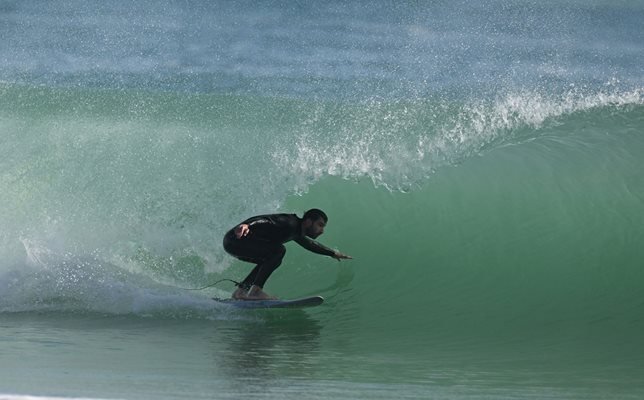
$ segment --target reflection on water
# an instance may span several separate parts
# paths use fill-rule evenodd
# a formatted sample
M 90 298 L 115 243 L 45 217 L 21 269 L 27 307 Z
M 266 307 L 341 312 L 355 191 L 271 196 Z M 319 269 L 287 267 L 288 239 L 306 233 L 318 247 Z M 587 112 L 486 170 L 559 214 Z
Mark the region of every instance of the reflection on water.
M 319 351 L 321 324 L 301 310 L 271 310 L 257 312 L 258 320 L 249 322 L 230 324 L 218 330 L 217 343 L 213 343 L 213 354 L 214 360 L 226 373 L 235 378 L 244 377 L 266 380 L 277 378 L 296 377 L 308 377 L 314 375 L 317 369 L 316 362 Z M 220 351 L 223 341 L 226 351 Z
M 298 399 L 305 397 L 320 399 L 351 398 L 358 399 L 495 398 L 641 399 L 644 391 L 641 381 L 642 352 L 629 353 L 627 349 L 640 349 L 634 337 L 622 336 L 622 342 L 609 345 L 600 341 L 606 334 L 584 340 L 554 341 L 529 337 L 514 341 L 466 340 L 458 337 L 407 341 L 412 337 L 390 338 L 385 331 L 379 335 L 361 335 L 361 328 L 348 329 L 348 323 L 330 324 L 331 311 L 269 310 L 240 312 L 219 320 L 165 319 L 54 314 L 0 314 L 0 398 L 3 393 L 58 395 L 76 397 L 163 399 L 188 398 L 237 398 L 254 395 L 267 399 Z

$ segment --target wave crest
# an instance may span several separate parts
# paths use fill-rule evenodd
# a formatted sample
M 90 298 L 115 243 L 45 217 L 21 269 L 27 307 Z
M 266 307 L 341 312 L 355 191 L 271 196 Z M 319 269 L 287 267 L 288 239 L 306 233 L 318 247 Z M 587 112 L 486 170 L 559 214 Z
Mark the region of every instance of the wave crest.
M 324 176 L 335 176 L 347 179 L 370 178 L 376 186 L 383 186 L 391 190 L 407 191 L 427 180 L 437 169 L 460 163 L 472 156 L 494 148 L 537 138 L 547 133 L 543 124 L 558 124 L 564 116 L 599 108 L 644 104 L 643 91 L 639 89 L 626 92 L 604 91 L 589 95 L 574 89 L 561 96 L 553 98 L 538 92 L 510 93 L 491 102 L 475 101 L 462 104 L 446 103 L 373 101 L 341 111 L 338 106 L 326 106 L 312 114 L 290 141 L 290 146 L 282 146 L 272 154 L 275 164 L 289 178 L 293 192 L 304 193 L 309 186 Z

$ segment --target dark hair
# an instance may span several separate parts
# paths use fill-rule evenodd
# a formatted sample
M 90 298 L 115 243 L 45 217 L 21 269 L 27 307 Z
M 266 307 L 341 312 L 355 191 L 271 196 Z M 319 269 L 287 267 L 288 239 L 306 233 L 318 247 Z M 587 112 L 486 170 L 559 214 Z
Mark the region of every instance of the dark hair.
M 309 219 L 310 220 L 315 221 L 321 218 L 323 219 L 326 224 L 328 222 L 328 218 L 327 216 L 322 210 L 318 209 L 311 209 L 307 211 L 306 211 L 303 216 L 303 220 Z

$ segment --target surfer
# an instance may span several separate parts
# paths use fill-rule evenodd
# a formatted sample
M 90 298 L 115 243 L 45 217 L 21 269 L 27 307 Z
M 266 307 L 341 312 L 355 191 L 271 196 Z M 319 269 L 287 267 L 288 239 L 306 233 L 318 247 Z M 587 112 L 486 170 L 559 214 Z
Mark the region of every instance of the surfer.
M 286 252 L 285 243 L 293 240 L 306 249 L 315 253 L 332 257 L 338 260 L 353 258 L 338 251 L 327 248 L 314 240 L 323 233 L 328 220 L 326 214 L 318 209 L 310 209 L 300 218 L 293 214 L 280 214 L 262 215 L 249 218 L 228 231 L 225 235 L 223 241 L 223 248 L 231 255 L 243 261 L 257 264 L 242 282 L 237 285 L 238 287 L 232 295 L 233 299 L 253 300 L 274 298 L 263 291 L 263 286 L 273 271 L 279 267 Z

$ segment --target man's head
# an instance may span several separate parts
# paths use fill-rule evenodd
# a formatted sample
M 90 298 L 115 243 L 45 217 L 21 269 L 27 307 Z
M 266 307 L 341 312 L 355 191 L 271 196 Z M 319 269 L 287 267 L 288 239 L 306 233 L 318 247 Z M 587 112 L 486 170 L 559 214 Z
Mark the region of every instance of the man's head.
M 303 234 L 314 239 L 323 234 L 326 225 L 328 221 L 328 217 L 322 210 L 316 209 L 311 209 L 306 211 L 302 219 L 302 224 Z

